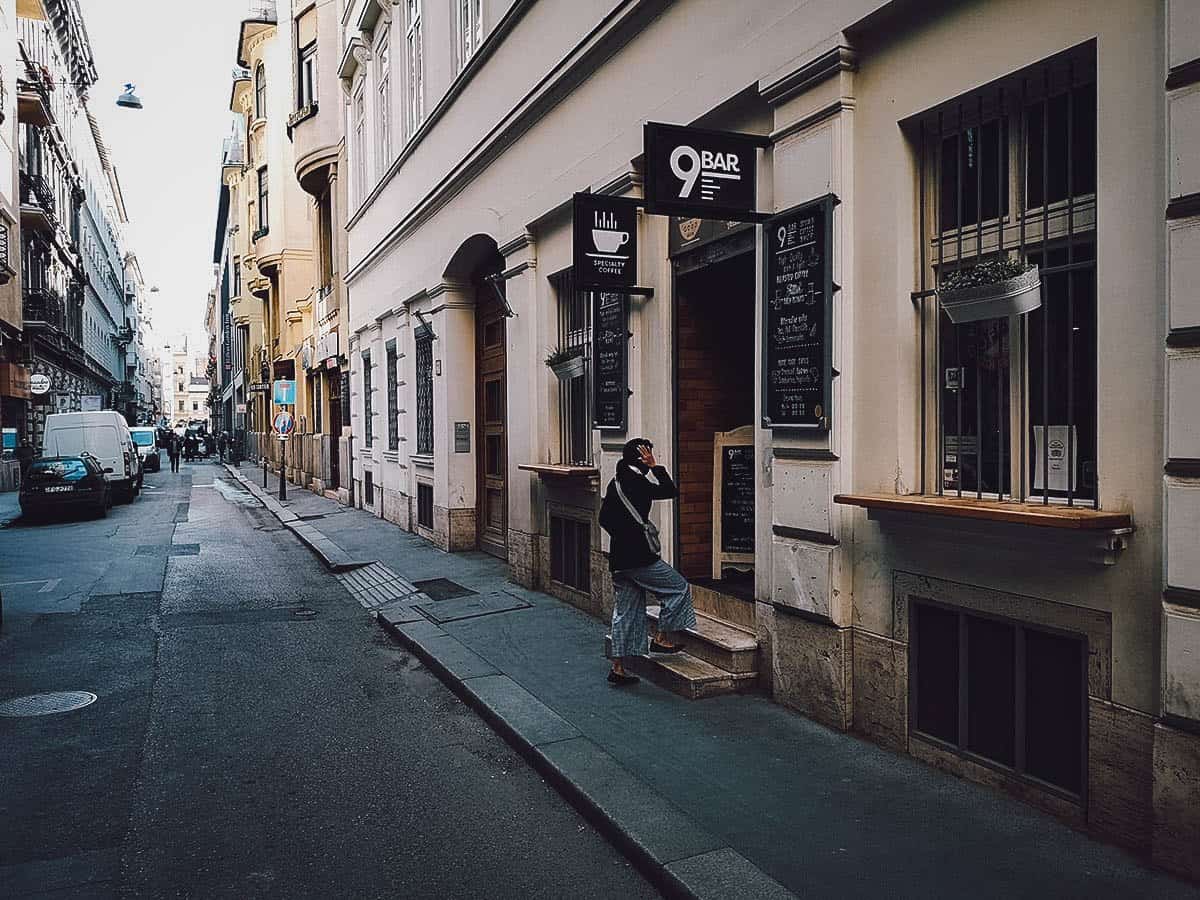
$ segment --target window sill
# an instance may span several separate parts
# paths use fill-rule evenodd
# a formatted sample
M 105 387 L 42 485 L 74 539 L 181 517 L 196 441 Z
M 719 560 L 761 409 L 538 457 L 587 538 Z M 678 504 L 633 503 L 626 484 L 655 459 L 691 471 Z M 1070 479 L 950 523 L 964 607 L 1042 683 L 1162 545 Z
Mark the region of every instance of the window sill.
M 526 463 L 518 465 L 518 469 L 535 473 L 542 479 L 566 479 L 570 480 L 583 479 L 587 481 L 590 488 L 595 489 L 599 487 L 600 473 L 599 469 L 593 466 L 587 466 L 552 464 Z
M 421 454 L 415 454 L 410 456 L 410 460 L 414 466 L 424 468 L 432 469 L 434 466 L 434 458 L 432 454 L 427 455 Z
M 1022 525 L 1081 531 L 1130 531 L 1134 528 L 1132 514 L 1087 508 L 982 499 L 922 495 L 858 494 L 836 494 L 833 501 L 838 504 L 863 507 L 867 510 L 972 519 Z

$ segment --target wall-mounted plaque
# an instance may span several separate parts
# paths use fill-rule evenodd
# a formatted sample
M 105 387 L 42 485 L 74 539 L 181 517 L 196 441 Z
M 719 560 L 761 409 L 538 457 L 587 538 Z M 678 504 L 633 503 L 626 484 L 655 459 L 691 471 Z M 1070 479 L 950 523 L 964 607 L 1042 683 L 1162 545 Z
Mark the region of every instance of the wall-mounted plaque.
M 658 123 L 647 123 L 644 127 L 644 193 L 647 212 L 661 214 L 724 220 L 761 221 L 756 210 L 757 182 L 757 150 L 770 144 L 766 136 L 710 130 Z
M 628 295 L 594 291 L 592 296 L 593 308 L 593 378 L 593 427 L 603 430 L 625 430 L 628 392 L 628 349 L 629 337 L 627 315 Z
M 617 290 L 635 286 L 637 276 L 637 201 L 630 198 L 578 193 L 573 196 L 573 269 L 576 286 L 584 290 Z
M 470 422 L 454 422 L 454 453 L 469 453 L 471 449 Z
M 836 199 L 831 195 L 772 217 L 764 225 L 764 270 L 763 425 L 771 428 L 788 427 L 825 431 L 830 428 L 832 363 L 832 214 Z

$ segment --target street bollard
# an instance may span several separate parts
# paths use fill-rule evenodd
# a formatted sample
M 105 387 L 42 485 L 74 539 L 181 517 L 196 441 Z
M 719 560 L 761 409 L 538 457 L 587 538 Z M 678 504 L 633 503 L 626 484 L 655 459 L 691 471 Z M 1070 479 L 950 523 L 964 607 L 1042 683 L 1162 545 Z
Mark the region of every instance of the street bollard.
M 264 455 L 262 458 L 263 466 L 263 488 L 267 490 L 268 484 L 268 476 L 267 459 Z
M 280 451 L 280 470 L 279 493 L 279 499 L 281 502 L 287 500 L 286 491 L 286 484 L 284 458 L 283 450 L 284 446 L 281 440 Z

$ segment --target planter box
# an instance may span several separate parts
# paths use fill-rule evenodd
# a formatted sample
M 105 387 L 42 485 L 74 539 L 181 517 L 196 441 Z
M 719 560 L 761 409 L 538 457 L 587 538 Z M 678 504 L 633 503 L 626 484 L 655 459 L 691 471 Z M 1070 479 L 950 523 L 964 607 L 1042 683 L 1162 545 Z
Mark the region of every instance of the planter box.
M 954 324 L 959 324 L 990 319 L 1026 314 L 1040 307 L 1042 303 L 1040 274 L 1037 266 L 1019 276 L 989 285 L 939 291 L 939 299 L 942 307 Z
M 584 374 L 585 368 L 585 361 L 582 354 L 552 365 L 550 367 L 559 380 L 566 381 Z

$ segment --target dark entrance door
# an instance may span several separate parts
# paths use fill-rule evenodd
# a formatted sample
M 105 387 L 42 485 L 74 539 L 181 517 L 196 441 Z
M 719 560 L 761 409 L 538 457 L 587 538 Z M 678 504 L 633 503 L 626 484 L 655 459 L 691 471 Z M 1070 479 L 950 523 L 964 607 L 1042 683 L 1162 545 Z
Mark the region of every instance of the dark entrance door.
M 477 403 L 476 416 L 478 437 L 477 452 L 478 481 L 477 486 L 477 536 L 479 549 L 503 559 L 507 559 L 507 544 L 506 335 L 506 310 L 492 285 L 485 282 L 477 287 L 476 325 L 477 373 Z M 503 291 L 503 281 L 496 284 Z
M 341 431 L 341 404 L 340 373 L 336 370 L 331 370 L 326 380 L 328 385 L 328 430 L 330 437 L 329 452 L 330 456 L 329 463 L 330 489 L 335 490 L 340 487 L 340 470 L 339 447 Z

